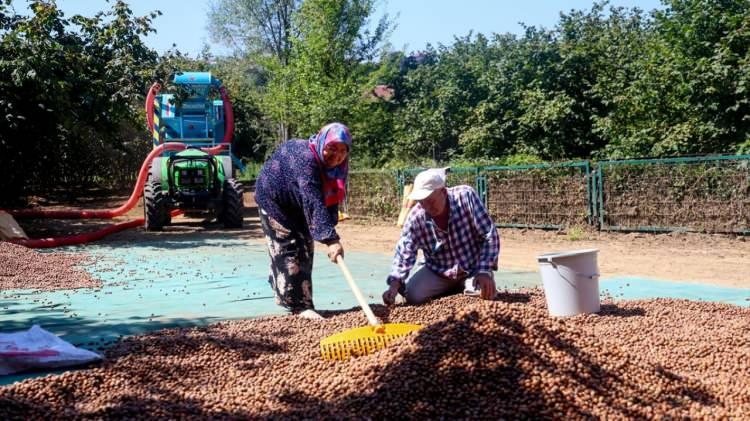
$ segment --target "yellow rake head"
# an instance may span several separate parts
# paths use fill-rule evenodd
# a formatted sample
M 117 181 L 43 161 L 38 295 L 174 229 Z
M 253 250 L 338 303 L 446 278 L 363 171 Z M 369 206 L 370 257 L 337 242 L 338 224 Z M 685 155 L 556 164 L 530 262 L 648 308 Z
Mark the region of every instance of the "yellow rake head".
M 368 326 L 350 329 L 330 336 L 320 341 L 321 354 L 323 359 L 332 360 L 346 360 L 351 357 L 356 357 L 369 354 L 386 347 L 395 339 L 405 336 L 414 331 L 419 330 L 422 326 L 414 324 L 400 323 L 394 324 L 386 324 L 375 326 Z

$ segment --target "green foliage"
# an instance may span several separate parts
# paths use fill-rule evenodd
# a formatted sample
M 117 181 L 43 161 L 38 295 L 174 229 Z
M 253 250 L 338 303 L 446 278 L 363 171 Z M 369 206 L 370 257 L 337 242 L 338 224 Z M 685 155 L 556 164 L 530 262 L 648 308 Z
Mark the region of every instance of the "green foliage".
M 567 233 L 566 239 L 569 241 L 579 241 L 583 239 L 585 234 L 584 228 L 583 228 L 579 225 L 577 225 L 570 228 Z
M 5 0 L 0 6 L 0 36 L 0 114 L 4 120 L 0 127 L 0 144 L 4 150 L 0 157 L 0 187 L 8 200 L 36 188 L 46 188 L 87 184 L 103 179 L 112 180 L 134 172 L 130 163 L 133 156 L 140 156 L 148 145 L 142 138 L 143 131 L 142 100 L 148 84 L 157 71 L 158 55 L 143 44 L 141 37 L 152 31 L 151 22 L 159 13 L 155 12 L 143 17 L 134 17 L 127 4 L 121 1 L 114 2 L 110 11 L 99 13 L 93 17 L 74 16 L 67 20 L 53 1 L 29 1 L 30 16 L 14 14 Z
M 221 58 L 212 63 L 211 70 L 221 79 L 229 94 L 233 107 L 235 122 L 235 128 L 233 146 L 233 153 L 248 160 L 255 161 L 262 161 L 270 151 L 274 138 L 274 127 L 272 123 L 263 113 L 261 109 L 262 98 L 259 89 L 265 77 L 261 69 L 246 60 L 236 60 Z
M 616 98 L 617 104 L 602 127 L 603 133 L 610 141 L 600 154 L 608 157 L 665 156 L 740 151 L 748 138 L 750 127 L 748 92 L 750 80 L 750 25 L 750 8 L 744 0 L 721 1 L 713 0 L 666 0 L 667 8 L 655 14 L 650 33 L 641 47 L 643 54 L 629 65 L 634 70 L 628 89 Z
M 597 89 L 599 82 L 620 67 L 629 48 L 637 45 L 642 28 L 639 11 L 628 13 L 620 9 L 611 10 L 608 18 L 604 18 L 603 4 L 596 4 L 589 13 L 577 12 L 563 16 L 557 27 L 548 31 L 529 27 L 522 38 L 506 35 L 495 35 L 489 40 L 480 34 L 474 40 L 469 36 L 456 40 L 453 45 L 421 53 L 418 64 L 404 76 L 403 107 L 399 116 L 404 129 L 399 133 L 401 150 L 413 159 L 426 155 L 438 160 L 456 156 L 478 159 L 524 153 L 552 160 L 585 158 L 605 145 L 607 140 L 592 126 L 598 116 L 606 114 L 607 108 Z
M 504 157 L 500 160 L 499 165 L 513 166 L 535 164 L 539 164 L 544 162 L 542 159 L 535 155 L 527 154 L 520 153 Z
M 262 163 L 250 161 L 246 163 L 245 170 L 240 175 L 239 179 L 246 182 L 255 180 L 263 165 Z
M 209 23 L 208 27 L 214 40 L 231 47 L 241 57 L 255 57 L 269 54 L 285 65 L 288 61 L 291 50 L 291 40 L 298 31 L 294 25 L 293 16 L 301 4 L 302 0 L 215 0 L 210 5 L 208 17 Z
M 306 0 L 295 17 L 295 26 L 299 31 L 299 37 L 293 38 L 289 63 L 285 66 L 277 60 L 269 60 L 265 63 L 268 67 L 270 78 L 263 104 L 264 109 L 271 118 L 294 129 L 291 135 L 306 137 L 314 133 L 323 125 L 334 120 L 351 124 L 354 114 L 362 112 L 365 92 L 372 88 L 370 75 L 377 72 L 380 66 L 371 67 L 364 64 L 374 59 L 390 23 L 386 18 L 382 19 L 372 33 L 365 29 L 373 9 L 373 0 Z
M 669 0 L 666 10 L 650 15 L 638 9 L 608 8 L 606 3 L 595 3 L 590 10 L 562 14 L 559 23 L 548 31 L 529 26 L 523 36 L 500 35 L 457 38 L 451 46 L 440 46 L 407 57 L 402 64 L 403 71 L 391 82 L 397 89 L 395 159 L 408 162 L 449 161 L 456 159 L 483 160 L 519 153 L 532 154 L 546 160 L 566 160 L 584 158 L 619 158 L 639 156 L 661 156 L 748 151 L 748 105 L 750 29 L 750 7 L 745 1 Z
M 664 10 L 653 12 L 608 6 L 606 2 L 595 2 L 590 9 L 565 12 L 551 29 L 527 27 L 523 35 L 471 33 L 412 54 L 388 50 L 387 38 L 394 23 L 386 15 L 370 26 L 376 0 L 212 0 L 208 17 L 213 38 L 233 48 L 233 56 L 213 58 L 208 45 L 197 59 L 172 50 L 161 57 L 142 42 L 159 12 L 136 18 L 123 0 L 112 3 L 109 10 L 90 17 L 65 17 L 54 1 L 28 0 L 29 16 L 16 14 L 7 0 L 0 0 L 0 186 L 11 198 L 36 190 L 130 179 L 149 147 L 142 110 L 143 96 L 154 80 L 168 86 L 175 70 L 211 71 L 223 80 L 233 101 L 236 125 L 234 151 L 246 161 L 260 163 L 280 140 L 312 135 L 325 123 L 338 120 L 350 126 L 354 137 L 352 168 L 381 167 L 512 165 L 549 161 L 750 152 L 750 6 L 746 0 L 664 0 Z M 375 96 L 373 88 L 381 85 L 393 90 L 393 97 Z
M 488 93 L 479 81 L 483 74 L 487 71 L 489 59 L 487 40 L 482 36 L 478 36 L 476 42 L 471 42 L 471 34 L 463 38 L 457 39 L 451 49 L 440 44 L 436 50 L 430 47 L 425 51 L 407 60 L 405 64 L 407 71 L 395 85 L 398 90 L 400 107 L 396 123 L 397 140 L 395 146 L 396 155 L 402 160 L 417 161 L 427 158 L 437 161 L 448 160 L 459 153 L 459 138 L 472 111 Z

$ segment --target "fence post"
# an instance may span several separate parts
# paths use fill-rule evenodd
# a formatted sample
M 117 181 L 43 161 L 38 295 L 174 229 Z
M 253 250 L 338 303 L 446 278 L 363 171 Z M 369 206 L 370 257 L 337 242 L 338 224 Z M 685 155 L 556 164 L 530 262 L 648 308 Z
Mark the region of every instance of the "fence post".
M 480 174 L 477 178 L 478 189 L 478 193 L 485 207 L 488 207 L 487 183 L 486 174 Z
M 396 182 L 398 190 L 397 194 L 400 199 L 403 200 L 403 197 L 402 197 L 404 189 L 404 179 L 402 175 L 401 169 L 396 169 L 395 172 Z
M 597 182 L 598 180 L 597 171 L 598 165 L 597 168 L 591 168 L 589 183 L 590 193 L 589 199 L 591 204 L 591 217 L 589 222 L 593 227 L 598 227 L 598 193 Z
M 603 230 L 605 226 L 604 217 L 605 212 L 604 207 L 603 182 L 604 175 L 603 170 L 603 166 L 600 162 L 597 167 L 597 185 L 599 216 L 599 225 L 598 229 Z
M 594 216 L 593 206 L 591 182 L 592 177 L 590 161 L 586 160 L 584 168 L 585 168 L 585 177 L 586 195 L 588 203 L 587 205 L 588 209 L 588 213 L 587 220 L 588 224 L 592 225 Z

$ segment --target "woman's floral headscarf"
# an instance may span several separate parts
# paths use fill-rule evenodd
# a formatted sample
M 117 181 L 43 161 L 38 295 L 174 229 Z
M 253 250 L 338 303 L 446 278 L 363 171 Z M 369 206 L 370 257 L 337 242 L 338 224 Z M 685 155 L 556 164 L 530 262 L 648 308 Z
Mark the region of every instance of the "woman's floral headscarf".
M 335 167 L 330 169 L 326 169 L 323 157 L 323 151 L 326 145 L 332 142 L 340 142 L 345 144 L 349 152 L 351 152 L 352 144 L 352 136 L 347 126 L 339 123 L 331 123 L 321 128 L 317 134 L 310 137 L 309 141 L 309 145 L 317 161 L 323 169 L 323 193 L 326 206 L 330 206 L 340 203 L 344 200 L 346 193 L 346 182 L 348 174 L 348 168 L 349 154 L 342 163 Z

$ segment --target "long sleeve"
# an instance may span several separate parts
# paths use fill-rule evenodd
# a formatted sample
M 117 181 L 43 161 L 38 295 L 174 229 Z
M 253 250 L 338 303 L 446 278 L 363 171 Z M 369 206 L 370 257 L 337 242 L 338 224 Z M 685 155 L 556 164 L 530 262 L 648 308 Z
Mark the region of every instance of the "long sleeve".
M 319 173 L 313 165 L 302 168 L 297 178 L 297 181 L 302 199 L 305 218 L 311 234 L 314 240 L 325 243 L 329 243 L 338 240 L 339 237 L 335 229 L 338 217 L 338 206 L 336 205 L 329 207 L 325 207 L 322 191 L 322 181 Z
M 485 272 L 490 273 L 498 268 L 498 259 L 500 248 L 500 239 L 495 225 L 481 201 L 477 193 L 472 188 L 472 194 L 470 194 L 470 204 L 472 211 L 472 221 L 478 234 L 482 237 L 482 244 L 477 269 L 477 273 Z
M 417 255 L 416 232 L 416 226 L 413 222 L 413 218 L 409 218 L 406 222 L 397 245 L 392 265 L 392 270 L 386 282 L 389 284 L 394 281 L 400 281 L 403 285 L 415 263 Z

